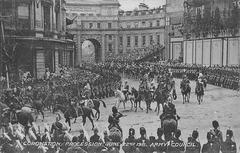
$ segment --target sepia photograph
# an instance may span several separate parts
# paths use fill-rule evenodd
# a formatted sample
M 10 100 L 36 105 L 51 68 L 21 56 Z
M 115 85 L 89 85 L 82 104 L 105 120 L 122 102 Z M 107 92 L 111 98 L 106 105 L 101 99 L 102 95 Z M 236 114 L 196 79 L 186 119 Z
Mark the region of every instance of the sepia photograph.
M 0 153 L 240 153 L 240 97 L 240 0 L 0 0 Z

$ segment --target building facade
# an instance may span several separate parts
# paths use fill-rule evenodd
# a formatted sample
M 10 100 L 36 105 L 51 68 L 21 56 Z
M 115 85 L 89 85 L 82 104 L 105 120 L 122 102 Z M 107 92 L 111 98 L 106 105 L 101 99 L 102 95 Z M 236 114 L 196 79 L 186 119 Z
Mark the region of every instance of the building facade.
M 229 0 L 209 0 L 202 2 L 198 0 L 187 0 L 185 3 L 185 17 L 184 34 L 185 32 L 184 41 L 184 63 L 192 64 L 215 65 L 223 66 L 230 65 L 240 65 L 240 36 L 239 32 L 240 24 L 239 19 L 240 21 L 240 1 L 236 0 L 231 1 Z
M 133 51 L 134 50 L 148 47 L 154 44 L 160 44 L 164 45 L 165 12 L 164 8 L 149 9 L 145 4 L 140 4 L 139 9 L 131 11 L 125 11 L 119 10 L 120 5 L 117 0 L 87 0 L 68 0 L 66 5 L 67 13 L 67 17 L 72 18 L 77 17 L 73 25 L 69 26 L 68 31 L 75 35 L 75 40 L 77 43 L 76 61 L 76 65 L 81 65 L 83 61 L 82 52 L 82 45 L 85 40 L 89 40 L 94 44 L 95 48 L 95 61 L 98 62 L 104 61 L 111 56 L 115 56 Z
M 51 72 L 55 72 L 58 68 L 59 64 L 67 66 L 73 66 L 74 43 L 72 40 L 66 39 L 66 13 L 65 6 L 66 2 L 62 0 L 0 0 L 0 16 L 10 16 L 3 21 L 5 37 L 6 41 L 4 45 L 11 56 L 11 60 L 7 60 L 6 56 L 3 65 L 8 65 L 11 74 L 16 74 L 28 71 L 36 78 L 43 78 L 46 69 L 48 67 Z M 6 68 L 2 68 L 3 71 Z

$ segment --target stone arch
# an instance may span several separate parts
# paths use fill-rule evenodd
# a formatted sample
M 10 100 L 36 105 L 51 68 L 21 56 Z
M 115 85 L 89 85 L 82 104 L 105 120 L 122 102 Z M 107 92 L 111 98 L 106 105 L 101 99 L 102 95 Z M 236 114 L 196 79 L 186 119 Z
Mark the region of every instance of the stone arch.
M 103 46 L 101 45 L 104 45 L 100 42 L 102 42 L 101 37 L 97 35 L 96 36 L 90 35 L 82 35 L 81 38 L 81 45 L 79 46 L 81 51 L 81 59 L 80 61 L 82 61 L 81 64 L 83 61 L 84 56 L 83 58 L 82 54 L 83 56 L 83 51 L 82 47 L 83 43 L 87 40 L 91 42 L 94 46 L 95 50 L 95 56 L 94 58 L 96 63 L 102 62 L 103 60 L 103 48 L 102 50 Z

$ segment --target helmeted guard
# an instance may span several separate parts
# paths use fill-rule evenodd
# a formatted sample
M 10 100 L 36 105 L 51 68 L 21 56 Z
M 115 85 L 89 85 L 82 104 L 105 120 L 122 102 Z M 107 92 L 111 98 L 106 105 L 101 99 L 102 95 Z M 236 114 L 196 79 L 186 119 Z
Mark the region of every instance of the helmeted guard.
M 181 134 L 181 130 L 177 129 L 177 131 L 176 131 L 174 136 L 176 137 L 171 137 L 170 142 L 170 144 L 168 145 L 166 153 L 183 153 L 185 150 L 185 143 L 181 140 L 180 139 Z
M 219 128 L 219 124 L 218 121 L 214 120 L 212 123 L 213 129 L 210 130 L 210 131 L 213 136 L 213 141 L 219 144 L 220 146 L 223 141 L 223 138 L 222 133 Z
M 207 138 L 208 142 L 207 143 L 203 145 L 202 149 L 202 153 L 220 153 L 220 147 L 219 143 L 217 143 L 213 140 L 214 138 L 213 139 L 213 134 L 210 132 L 207 133 Z
M 201 149 L 201 145 L 199 141 L 197 141 L 199 134 L 197 130 L 195 130 L 192 132 L 192 136 L 188 138 L 188 142 L 186 148 L 186 152 L 184 153 L 200 153 Z
M 125 153 L 132 153 L 136 151 L 136 145 L 137 139 L 135 137 L 135 130 L 132 128 L 129 129 L 129 134 L 128 138 L 125 139 L 125 145 L 121 148 L 123 149 Z
M 232 139 L 233 135 L 233 131 L 229 129 L 228 129 L 226 133 L 226 140 L 222 143 L 221 148 L 221 152 L 224 153 L 237 153 L 237 149 L 236 144 Z
M 162 153 L 166 152 L 167 148 L 167 142 L 166 141 L 162 139 L 164 131 L 163 128 L 158 128 L 157 131 L 157 135 L 158 137 L 155 142 L 156 145 L 155 145 L 157 153 Z
M 142 152 L 140 153 L 145 153 L 149 152 L 149 147 L 150 143 L 148 138 L 147 140 L 146 133 L 146 129 L 143 127 L 141 127 L 140 130 L 140 138 L 137 139 L 137 143 L 136 145 L 137 151 Z

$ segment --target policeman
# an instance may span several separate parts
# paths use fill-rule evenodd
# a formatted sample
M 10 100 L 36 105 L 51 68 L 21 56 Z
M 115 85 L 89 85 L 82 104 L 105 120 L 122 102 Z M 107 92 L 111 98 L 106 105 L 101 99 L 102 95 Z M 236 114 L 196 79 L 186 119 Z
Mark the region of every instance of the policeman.
M 233 131 L 229 129 L 228 131 L 227 129 L 226 136 L 226 141 L 222 143 L 221 148 L 221 152 L 224 153 L 236 153 L 237 151 L 236 144 L 232 139 L 233 135 Z
M 180 153 L 184 152 L 185 148 L 185 145 L 183 141 L 181 140 L 180 139 L 181 134 L 181 130 L 177 129 L 176 134 L 175 132 L 175 137 L 172 137 L 170 140 L 170 144 L 168 145 L 166 153 L 174 153 L 172 152 L 176 153 Z
M 155 148 L 156 146 L 156 151 L 159 153 L 161 153 L 166 152 L 167 148 L 167 144 L 165 140 L 162 139 L 163 135 L 164 132 L 162 128 L 158 128 L 157 131 L 157 135 L 158 137 L 155 142 L 156 142 L 155 145 L 156 143 Z
M 202 152 L 203 153 L 220 153 L 220 145 L 212 140 L 215 138 L 213 138 L 213 134 L 210 132 L 208 132 L 207 135 L 207 141 L 208 141 L 207 143 L 203 145 Z
M 192 133 L 192 135 L 189 139 L 186 147 L 186 152 L 184 153 L 200 153 L 201 149 L 201 145 L 200 142 L 197 141 L 197 139 L 199 135 L 198 131 L 194 130 Z
M 218 144 L 219 142 L 219 145 L 223 142 L 223 138 L 222 133 L 219 129 L 219 125 L 218 121 L 214 120 L 212 123 L 213 129 L 210 131 L 213 136 L 213 141 L 217 142 Z
M 137 151 L 142 152 L 140 153 L 145 153 L 149 151 L 149 141 L 146 136 L 146 129 L 143 127 L 141 127 L 140 130 L 140 135 L 141 135 L 139 139 L 137 139 L 137 143 L 136 145 Z
M 137 139 L 135 137 L 135 130 L 132 128 L 129 129 L 129 134 L 128 138 L 125 139 L 125 145 L 123 145 L 122 149 L 123 149 L 125 153 L 132 153 L 136 151 L 136 145 Z

